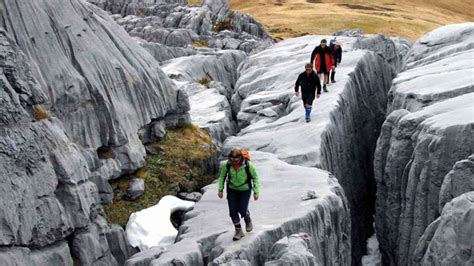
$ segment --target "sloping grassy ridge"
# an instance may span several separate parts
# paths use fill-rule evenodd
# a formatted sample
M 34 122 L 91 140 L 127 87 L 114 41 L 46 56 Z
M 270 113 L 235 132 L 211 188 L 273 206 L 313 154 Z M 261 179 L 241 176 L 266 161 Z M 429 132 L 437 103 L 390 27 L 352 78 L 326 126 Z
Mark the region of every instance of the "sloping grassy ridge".
M 161 151 L 156 154 L 148 155 L 146 159 L 146 166 L 138 170 L 131 176 L 119 179 L 115 184 L 121 192 L 125 192 L 128 188 L 128 180 L 132 178 L 140 178 L 145 180 L 145 193 L 140 197 L 134 201 L 130 201 L 118 199 L 115 193 L 113 203 L 103 207 L 110 223 L 114 223 L 122 225 L 126 224 L 131 213 L 139 211 L 157 204 L 162 197 L 166 195 L 175 195 L 179 192 L 184 191 L 189 192 L 196 191 L 212 182 L 218 166 L 216 150 L 208 133 L 201 129 L 193 125 L 189 125 L 182 128 L 168 129 L 167 134 L 163 140 L 149 145 L 156 150 Z

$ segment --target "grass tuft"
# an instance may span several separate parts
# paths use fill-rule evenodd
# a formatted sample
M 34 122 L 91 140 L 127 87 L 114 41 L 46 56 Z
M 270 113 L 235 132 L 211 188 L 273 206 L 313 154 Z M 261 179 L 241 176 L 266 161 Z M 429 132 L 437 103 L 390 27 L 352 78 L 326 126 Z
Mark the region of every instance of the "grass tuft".
M 200 5 L 202 4 L 202 0 L 188 0 L 188 5 Z
M 213 24 L 213 28 L 211 29 L 215 32 L 219 32 L 225 30 L 232 30 L 233 28 L 232 23 L 232 19 L 230 18 L 222 20 L 218 21 L 215 21 Z
M 193 41 L 192 44 L 193 46 L 198 47 L 208 47 L 209 45 L 208 41 L 206 40 L 199 40 L 197 41 Z
M 33 116 L 35 120 L 39 121 L 41 120 L 50 118 L 50 115 L 48 111 L 41 105 L 34 105 L 33 108 Z
M 207 85 L 212 81 L 207 77 L 203 77 L 200 79 L 196 80 L 196 82 L 202 85 Z

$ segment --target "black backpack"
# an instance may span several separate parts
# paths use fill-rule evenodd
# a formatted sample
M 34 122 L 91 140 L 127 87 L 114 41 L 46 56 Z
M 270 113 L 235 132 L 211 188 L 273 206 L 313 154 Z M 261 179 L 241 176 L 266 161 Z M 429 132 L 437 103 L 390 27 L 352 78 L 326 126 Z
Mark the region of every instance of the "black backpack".
M 252 175 L 250 171 L 249 161 L 248 159 L 244 159 L 245 169 L 247 177 L 246 181 L 237 187 L 240 187 L 246 184 L 248 184 L 250 191 L 252 188 Z M 230 173 L 230 169 L 231 165 L 228 163 L 230 162 L 226 162 L 226 172 L 225 181 L 227 184 L 227 188 L 229 185 Z

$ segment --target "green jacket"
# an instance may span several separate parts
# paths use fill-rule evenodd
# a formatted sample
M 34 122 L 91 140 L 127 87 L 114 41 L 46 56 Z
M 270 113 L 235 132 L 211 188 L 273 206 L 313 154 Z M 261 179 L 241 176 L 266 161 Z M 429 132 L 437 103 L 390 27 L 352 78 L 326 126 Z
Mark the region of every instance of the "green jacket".
M 249 186 L 246 182 L 247 178 L 247 174 L 245 168 L 245 163 L 236 171 L 234 167 L 230 165 L 229 178 L 229 187 L 232 189 L 242 191 L 249 190 Z M 259 195 L 259 178 L 256 172 L 254 164 L 249 160 L 249 169 L 252 176 L 253 190 L 255 194 Z M 219 192 L 223 192 L 225 183 L 227 167 L 226 165 L 228 162 L 226 161 L 221 167 L 220 173 L 218 181 L 218 188 Z

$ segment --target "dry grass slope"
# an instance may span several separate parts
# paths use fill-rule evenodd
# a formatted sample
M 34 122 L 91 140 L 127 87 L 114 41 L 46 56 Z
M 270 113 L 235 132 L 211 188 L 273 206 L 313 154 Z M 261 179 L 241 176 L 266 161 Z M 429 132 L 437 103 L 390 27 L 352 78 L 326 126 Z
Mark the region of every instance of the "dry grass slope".
M 427 32 L 446 24 L 474 21 L 474 5 L 472 0 L 452 0 L 448 1 L 434 0 L 415 0 L 411 1 L 405 0 L 381 0 L 371 1 L 367 0 L 349 1 L 304 0 L 230 0 L 231 7 L 254 16 L 266 26 L 273 37 L 278 40 L 309 34 L 330 34 L 338 30 L 357 27 L 361 28 L 367 33 L 380 33 L 392 36 L 401 36 L 412 40 L 416 40 Z

